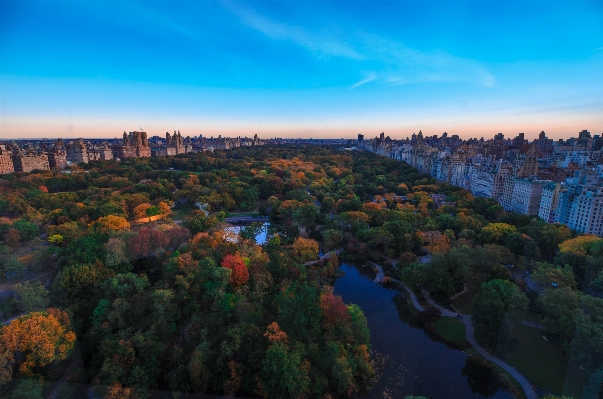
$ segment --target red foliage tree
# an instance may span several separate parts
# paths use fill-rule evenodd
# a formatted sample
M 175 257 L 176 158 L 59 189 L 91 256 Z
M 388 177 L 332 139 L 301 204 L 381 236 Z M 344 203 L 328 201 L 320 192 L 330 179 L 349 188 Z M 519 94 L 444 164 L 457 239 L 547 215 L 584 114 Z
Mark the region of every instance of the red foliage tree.
M 223 268 L 224 267 L 232 270 L 231 277 L 231 284 L 236 287 L 247 283 L 249 277 L 249 273 L 245 264 L 244 260 L 238 255 L 233 255 L 227 254 L 224 258 L 221 264 Z
M 164 248 L 169 243 L 169 239 L 163 232 L 150 228 L 141 228 L 137 235 L 131 237 L 128 242 L 128 246 L 134 256 L 139 257 L 144 257 L 148 256 L 159 248 Z
M 169 247 L 177 248 L 181 243 L 185 242 L 191 238 L 191 235 L 189 229 L 181 227 L 176 227 L 169 230 L 165 233 L 169 241 Z
M 320 304 L 324 321 L 328 324 L 334 325 L 341 322 L 350 320 L 350 316 L 345 305 L 342 300 L 341 296 L 334 295 L 331 287 L 327 287 L 321 295 Z

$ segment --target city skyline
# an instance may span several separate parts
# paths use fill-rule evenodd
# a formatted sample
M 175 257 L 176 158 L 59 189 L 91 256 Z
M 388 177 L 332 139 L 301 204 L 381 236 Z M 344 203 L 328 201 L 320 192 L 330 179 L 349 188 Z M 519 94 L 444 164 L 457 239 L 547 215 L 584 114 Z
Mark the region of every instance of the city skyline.
M 596 2 L 504 2 L 500 4 L 469 2 L 439 3 L 306 3 L 178 3 L 178 8 L 166 3 L 16 2 L 2 2 L 0 96 L 0 135 L 2 139 L 59 137 L 113 138 L 142 126 L 152 137 L 176 129 L 189 136 L 246 136 L 308 138 L 354 138 L 359 132 L 370 138 L 383 131 L 393 139 L 403 139 L 421 130 L 426 135 L 456 134 L 463 138 L 490 138 L 500 131 L 510 138 L 521 132 L 532 141 L 543 129 L 552 139 L 569 138 L 585 128 L 595 134 L 603 134 L 603 75 L 603 6 Z

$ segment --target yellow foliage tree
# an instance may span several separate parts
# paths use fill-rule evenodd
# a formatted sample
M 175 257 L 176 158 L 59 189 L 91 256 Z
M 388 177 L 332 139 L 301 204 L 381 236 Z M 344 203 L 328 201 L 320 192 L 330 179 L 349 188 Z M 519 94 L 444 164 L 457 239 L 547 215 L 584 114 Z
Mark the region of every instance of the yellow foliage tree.
M 560 252 L 571 252 L 578 253 L 586 255 L 589 254 L 594 245 L 599 245 L 603 243 L 603 239 L 598 237 L 594 235 L 584 235 L 571 239 L 567 240 L 559 244 Z
M 293 245 L 294 252 L 295 256 L 303 262 L 313 260 L 317 258 L 319 252 L 319 248 L 318 244 L 315 240 L 311 239 L 306 239 L 299 236 L 295 241 Z
M 19 362 L 19 371 L 27 376 L 33 375 L 32 368 L 36 366 L 44 366 L 52 362 L 65 359 L 73 348 L 76 338 L 75 334 L 71 329 L 69 318 L 65 312 L 58 309 L 50 308 L 42 312 L 33 312 L 13 320 L 0 331 L 0 386 L 8 383 L 12 378 L 12 371 L 14 363 Z M 17 353 L 22 353 L 23 357 L 15 358 Z

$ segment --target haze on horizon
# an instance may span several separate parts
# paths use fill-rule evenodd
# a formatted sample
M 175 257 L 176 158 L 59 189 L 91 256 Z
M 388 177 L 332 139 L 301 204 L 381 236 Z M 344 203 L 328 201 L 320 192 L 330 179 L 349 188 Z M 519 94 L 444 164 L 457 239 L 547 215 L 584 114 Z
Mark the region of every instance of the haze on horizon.
M 355 137 L 360 132 L 371 138 L 383 131 L 392 138 L 404 138 L 418 132 L 489 138 L 500 131 L 510 138 L 523 131 L 530 140 L 543 130 L 553 139 L 573 137 L 584 128 L 595 134 L 603 134 L 603 3 L 599 1 L 515 1 L 490 2 L 472 1 L 339 2 L 236 2 L 226 1 L 134 2 L 14 1 L 0 1 L 0 139 L 52 137 L 112 138 L 141 127 L 152 136 L 179 129 L 184 135 L 325 138 Z

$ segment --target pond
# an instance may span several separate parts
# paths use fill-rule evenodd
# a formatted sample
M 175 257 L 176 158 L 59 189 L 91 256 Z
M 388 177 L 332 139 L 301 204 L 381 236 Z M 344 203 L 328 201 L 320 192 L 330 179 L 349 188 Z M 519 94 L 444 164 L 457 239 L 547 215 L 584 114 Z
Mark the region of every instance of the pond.
M 271 223 L 265 222 L 256 230 L 255 239 L 255 244 L 262 245 L 266 243 L 268 239 L 268 229 Z M 243 226 L 231 226 L 224 228 L 225 236 L 225 240 L 233 242 L 238 242 L 240 232 Z
M 407 306 L 403 293 L 394 289 L 388 289 L 374 283 L 375 273 L 370 269 L 343 263 L 340 269 L 346 274 L 335 281 L 334 288 L 335 294 L 340 295 L 345 303 L 354 303 L 359 305 L 367 318 L 371 336 L 372 352 L 382 354 L 386 359 L 384 368 L 379 372 L 379 379 L 375 385 L 365 396 L 371 398 L 403 398 L 407 395 L 421 395 L 430 399 L 479 398 L 512 399 L 513 395 L 504 391 L 488 377 L 487 369 L 475 365 L 467 359 L 467 354 L 451 347 L 433 337 L 415 322 Z

